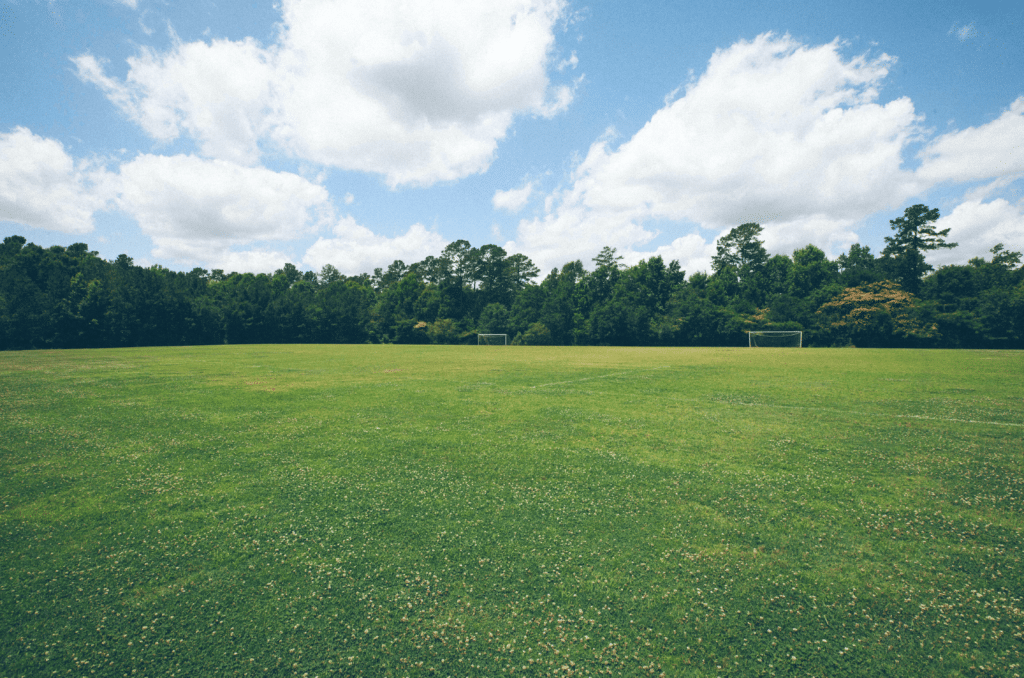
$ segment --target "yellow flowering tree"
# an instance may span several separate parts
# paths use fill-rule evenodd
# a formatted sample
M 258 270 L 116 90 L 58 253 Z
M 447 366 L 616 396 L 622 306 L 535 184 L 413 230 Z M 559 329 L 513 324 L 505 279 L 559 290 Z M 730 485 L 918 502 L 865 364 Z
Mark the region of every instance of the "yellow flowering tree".
M 820 307 L 817 313 L 821 318 L 821 326 L 830 337 L 833 344 L 849 344 L 866 347 L 880 347 L 920 345 L 937 336 L 937 327 L 932 323 L 923 322 L 915 296 L 891 281 L 885 280 L 847 289 L 842 293 Z

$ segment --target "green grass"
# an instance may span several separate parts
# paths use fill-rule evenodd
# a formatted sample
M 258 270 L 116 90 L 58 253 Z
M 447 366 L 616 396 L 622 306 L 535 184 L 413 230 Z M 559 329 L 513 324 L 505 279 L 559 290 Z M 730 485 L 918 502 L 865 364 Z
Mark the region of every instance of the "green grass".
M 296 676 L 710 676 L 956 676 L 1024 674 L 1024 385 L 1024 355 L 1012 352 L 343 346 L 234 346 L 197 348 L 0 353 L 0 673 L 4 676 L 239 675 Z

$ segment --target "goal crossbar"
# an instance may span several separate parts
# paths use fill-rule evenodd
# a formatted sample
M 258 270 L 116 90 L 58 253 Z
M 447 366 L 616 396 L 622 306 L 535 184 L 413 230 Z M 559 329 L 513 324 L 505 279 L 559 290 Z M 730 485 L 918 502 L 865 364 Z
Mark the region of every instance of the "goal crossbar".
M 766 330 L 760 331 L 748 331 L 748 343 L 749 347 L 793 347 L 802 348 L 802 331 L 796 331 L 790 330 L 784 331 L 778 330 L 774 331 Z

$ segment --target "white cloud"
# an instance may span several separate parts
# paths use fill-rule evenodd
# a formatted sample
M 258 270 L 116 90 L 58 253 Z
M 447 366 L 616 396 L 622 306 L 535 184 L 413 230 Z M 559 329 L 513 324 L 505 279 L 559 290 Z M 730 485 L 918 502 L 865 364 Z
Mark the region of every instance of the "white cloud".
M 811 48 L 788 37 L 766 34 L 715 52 L 702 76 L 686 87 L 685 95 L 666 104 L 636 135 L 615 149 L 608 135 L 597 141 L 575 171 L 572 186 L 551 194 L 547 216 L 520 222 L 517 245 L 545 262 L 594 255 L 604 244 L 635 251 L 656 235 L 643 224 L 652 219 L 678 223 L 680 232 L 691 232 L 696 224 L 718 234 L 749 220 L 766 226 L 766 240 L 783 249 L 812 242 L 824 248 L 856 240 L 850 226 L 879 209 L 893 208 L 922 187 L 912 172 L 902 169 L 902 152 L 921 131 L 912 103 L 904 97 L 883 105 L 878 102 L 878 88 L 896 59 L 886 55 L 843 58 L 839 41 Z M 681 242 L 704 253 L 706 246 L 688 237 Z
M 647 259 L 653 256 L 659 256 L 667 263 L 675 260 L 679 262 L 682 270 L 686 271 L 688 275 L 698 272 L 711 272 L 711 259 L 716 253 L 716 247 L 715 242 L 707 242 L 698 234 L 689 234 L 678 238 L 668 245 L 662 246 L 653 251 L 633 253 L 628 263 L 631 265 L 643 259 Z
M 1024 251 L 1024 201 L 1014 204 L 1001 197 L 985 202 L 981 194 L 976 193 L 965 197 L 965 201 L 959 205 L 949 214 L 940 218 L 935 224 L 937 230 L 951 229 L 946 242 L 956 242 L 959 246 L 953 249 L 934 250 L 928 253 L 925 259 L 933 266 L 952 264 L 961 264 L 974 257 L 991 258 L 990 249 L 998 243 L 1004 244 L 1010 251 Z
M 237 252 L 238 248 L 266 241 L 286 241 L 312 232 L 331 214 L 327 190 L 297 175 L 260 168 L 244 167 L 224 160 L 208 160 L 186 155 L 170 156 L 142 155 L 121 166 L 118 206 L 137 220 L 143 232 L 152 238 L 156 246 L 153 255 L 183 261 L 196 261 L 229 269 L 232 261 L 265 268 L 270 260 L 279 261 L 283 255 L 258 248 L 250 252 Z
M 279 269 L 283 268 L 284 264 L 290 262 L 291 258 L 283 252 L 260 249 L 238 251 L 220 251 L 207 262 L 210 269 L 220 269 L 228 273 L 235 272 L 270 273 Z
M 93 214 L 104 208 L 112 194 L 109 183 L 110 175 L 102 168 L 83 161 L 76 162 L 58 141 L 37 136 L 24 127 L 17 127 L 9 133 L 0 133 L 0 221 L 12 221 L 38 228 L 76 234 L 88 233 L 94 229 Z
M 787 37 L 761 36 L 751 42 L 741 42 L 714 54 L 704 75 L 684 95 L 656 113 L 634 137 L 613 152 L 605 143 L 596 144 L 577 173 L 579 186 L 587 189 L 588 204 L 619 207 L 641 203 L 653 217 L 684 218 L 710 224 L 737 224 L 755 214 L 767 220 L 786 221 L 809 214 L 859 214 L 877 209 L 880 200 L 896 204 L 904 197 L 907 178 L 900 169 L 902 148 L 917 127 L 912 102 L 902 98 L 883 106 L 876 103 L 877 86 L 894 60 L 890 57 L 842 59 L 837 42 L 809 49 Z
M 408 264 L 421 260 L 430 255 L 436 256 L 448 243 L 443 237 L 419 224 L 413 224 L 405 234 L 392 238 L 377 235 L 358 223 L 350 216 L 346 216 L 335 225 L 333 238 L 319 238 L 307 251 L 302 262 L 317 270 L 329 263 L 348 276 L 369 272 L 378 267 L 386 267 L 398 258 Z
M 853 219 L 835 218 L 826 214 L 809 214 L 787 222 L 771 221 L 764 223 L 763 237 L 766 249 L 772 253 L 789 254 L 810 244 L 815 244 L 827 253 L 838 254 L 859 241 L 856 230 L 857 220 Z
M 130 70 L 125 82 L 106 76 L 99 61 L 91 55 L 81 55 L 73 59 L 82 80 L 97 85 L 120 110 L 154 139 L 167 143 L 186 133 L 195 139 L 203 155 L 253 165 L 259 158 L 259 139 L 267 130 L 273 70 L 268 61 L 266 52 L 251 38 L 239 42 L 216 40 L 209 44 L 201 42 L 185 43 L 175 40 L 175 47 L 164 55 L 144 47 L 138 56 L 128 58 Z
M 649 242 L 656 234 L 643 228 L 639 221 L 637 211 L 593 210 L 582 204 L 571 191 L 565 191 L 554 195 L 549 212 L 542 217 L 520 221 L 517 230 L 517 239 L 506 244 L 505 249 L 511 252 L 523 252 L 529 255 L 543 272 L 574 259 L 580 259 L 587 264 L 605 246 L 615 247 L 626 255 L 635 245 Z
M 88 54 L 74 58 L 81 79 L 98 85 L 110 100 L 155 139 L 166 141 L 187 133 L 197 141 L 203 155 L 252 164 L 259 156 L 259 143 L 269 141 L 294 157 L 340 168 L 383 174 L 390 185 L 427 185 L 485 171 L 516 114 L 554 115 L 571 103 L 571 87 L 550 87 L 547 72 L 554 43 L 553 28 L 564 11 L 564 0 L 437 0 L 414 3 L 392 0 L 369 3 L 356 0 L 283 0 L 279 41 L 265 49 L 253 40 L 177 43 L 166 54 L 144 49 L 129 61 L 129 73 L 123 82 L 107 76 L 98 60 Z
M 963 182 L 1024 173 L 1024 95 L 1015 100 L 999 118 L 983 125 L 945 134 L 930 142 L 920 154 L 922 163 L 917 173 L 922 179 L 932 183 L 948 181 Z
M 295 174 L 186 155 L 165 156 L 145 154 L 121 165 L 118 175 L 73 159 L 56 140 L 41 138 L 20 127 L 8 134 L 0 134 L 0 219 L 73 234 L 93 231 L 93 212 L 113 206 L 137 220 L 141 230 L 154 241 L 152 256 L 232 271 L 271 272 L 293 258 L 279 249 L 280 244 L 313 234 L 335 218 L 327 189 Z M 302 260 L 317 267 L 330 262 L 347 274 L 361 274 L 400 258 L 410 263 L 440 252 L 448 241 L 417 223 L 395 239 L 376 235 L 347 216 L 336 223 L 333 238 L 319 238 Z
M 517 189 L 501 190 L 496 191 L 492 198 L 492 203 L 495 209 L 501 209 L 513 213 L 519 212 L 528 202 L 533 190 L 533 183 L 529 182 Z

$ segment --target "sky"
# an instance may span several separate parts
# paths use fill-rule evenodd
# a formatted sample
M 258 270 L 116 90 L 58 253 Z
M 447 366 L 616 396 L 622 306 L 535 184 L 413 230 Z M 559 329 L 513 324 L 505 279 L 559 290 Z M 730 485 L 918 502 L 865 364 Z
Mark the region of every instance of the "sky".
M 84 242 L 108 260 L 125 253 L 142 266 L 269 273 L 289 262 L 315 272 L 328 263 L 350 276 L 438 255 L 447 244 L 461 239 L 528 255 L 544 272 L 579 258 L 588 268 L 603 246 L 615 247 L 628 265 L 657 254 L 691 273 L 709 270 L 717 239 L 744 222 L 759 222 L 768 251 L 784 255 L 812 243 L 834 258 L 858 242 L 879 254 L 892 221 L 915 203 L 937 208 L 956 248 L 928 254 L 932 265 L 962 264 L 999 244 L 1024 252 L 1024 2 L 875 1 L 705 2 L 522 0 L 246 0 L 0 0 L 0 236 L 20 235 L 44 247 Z

